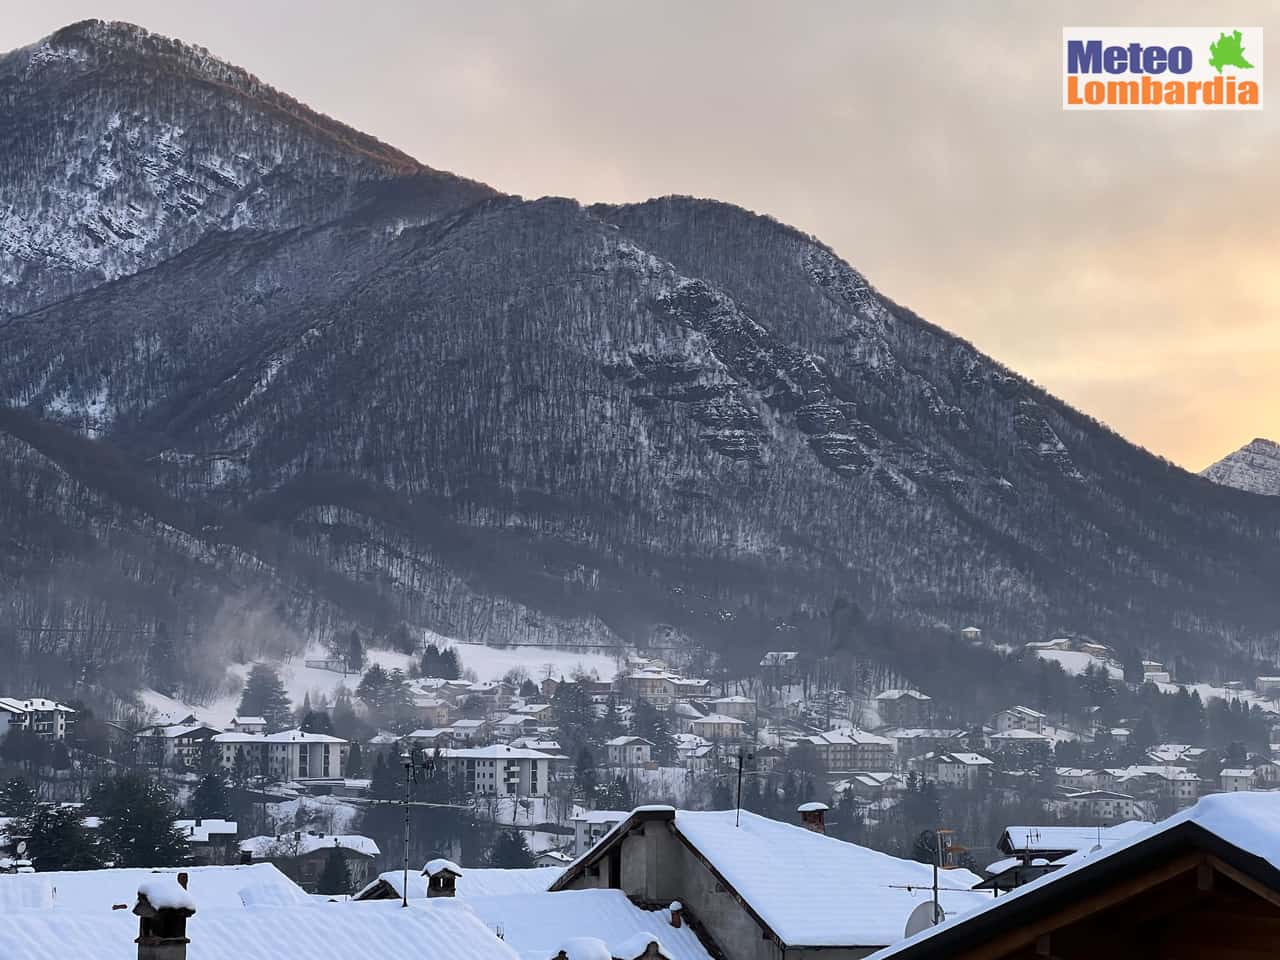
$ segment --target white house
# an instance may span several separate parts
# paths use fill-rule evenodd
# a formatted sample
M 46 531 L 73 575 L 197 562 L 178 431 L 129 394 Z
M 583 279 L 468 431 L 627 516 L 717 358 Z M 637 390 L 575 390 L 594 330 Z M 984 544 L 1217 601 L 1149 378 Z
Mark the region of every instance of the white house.
M 993 716 L 990 725 L 995 729 L 996 733 L 1003 733 L 1013 730 L 1027 730 L 1037 733 L 1042 733 L 1046 718 L 1044 714 L 1022 705 L 1017 705 L 1000 711 Z
M 220 750 L 222 766 L 229 771 L 235 767 L 237 756 L 241 756 L 251 772 L 281 780 L 304 779 L 333 779 L 343 776 L 349 741 L 329 735 L 305 732 L 295 729 L 267 735 L 228 731 L 211 737 Z
M 632 736 L 620 736 L 606 742 L 608 762 L 612 767 L 644 766 L 652 762 L 651 754 L 653 743 L 643 738 Z
M 973 789 L 979 785 L 982 779 L 993 766 L 993 760 L 976 753 L 963 752 L 943 754 L 937 757 L 933 766 L 937 783 L 958 788 Z
M 460 779 L 465 789 L 476 795 L 521 796 L 527 797 L 547 795 L 549 789 L 555 763 L 565 757 L 512 746 L 496 744 L 489 746 L 441 749 L 434 755 L 444 762 L 450 777 Z
M 76 711 L 61 703 L 44 698 L 22 698 L 0 697 L 0 738 L 15 729 L 27 730 L 44 739 L 53 740 L 65 740 L 68 720 Z
M 574 829 L 574 855 L 579 858 L 590 849 L 611 830 L 630 816 L 630 811 L 593 810 L 584 812 L 572 818 Z
M 1248 768 L 1225 768 L 1220 773 L 1221 788 L 1223 792 L 1247 791 L 1253 789 L 1255 778 L 1255 770 Z

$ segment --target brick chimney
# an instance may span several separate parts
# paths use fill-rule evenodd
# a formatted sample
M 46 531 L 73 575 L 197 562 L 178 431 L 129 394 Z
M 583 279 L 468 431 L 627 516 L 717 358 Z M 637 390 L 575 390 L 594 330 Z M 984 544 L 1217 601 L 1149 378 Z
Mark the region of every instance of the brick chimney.
M 427 898 L 454 897 L 456 889 L 456 881 L 462 876 L 462 871 L 453 862 L 440 858 L 428 862 L 423 872 L 428 877 L 427 890 Z
M 681 902 L 677 901 L 673 901 L 669 906 L 669 923 L 674 928 L 681 928 L 683 921 L 683 907 Z
M 186 893 L 188 874 L 181 871 L 172 882 L 165 874 L 158 874 L 155 879 L 144 882 L 139 888 L 137 901 L 132 912 L 139 917 L 139 934 L 136 939 L 138 960 L 186 960 L 188 939 L 186 935 L 186 920 L 196 912 L 194 902 Z
M 826 834 L 825 815 L 829 808 L 826 804 L 819 802 L 809 802 L 801 805 L 797 808 L 801 818 L 802 825 L 807 829 L 820 834 Z

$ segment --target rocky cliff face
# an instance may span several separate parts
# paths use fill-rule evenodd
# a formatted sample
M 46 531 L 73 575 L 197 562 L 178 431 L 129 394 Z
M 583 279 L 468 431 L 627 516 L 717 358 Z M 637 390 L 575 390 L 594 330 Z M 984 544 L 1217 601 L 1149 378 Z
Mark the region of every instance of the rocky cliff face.
M 1258 438 L 1202 471 L 1202 476 L 1221 484 L 1249 492 L 1272 496 L 1280 496 L 1280 444 L 1262 438 Z
M 1148 650 L 1208 658 L 1240 654 L 1276 636 L 1280 604 L 1264 572 L 1280 565 L 1280 508 L 1196 478 L 1140 450 L 889 299 L 817 240 L 733 206 L 686 198 L 587 208 L 562 198 L 527 202 L 424 167 L 189 49 L 123 27 L 78 26 L 0 61 L 0 104 L 53 103 L 62 133 L 46 133 L 37 110 L 0 145 L 0 168 L 12 171 L 39 157 L 40 173 L 0 185 L 0 209 L 42 211 L 54 239 L 35 241 L 29 214 L 0 225 L 10 320 L 0 324 L 0 396 L 20 420 L 2 424 L 24 532 L 1 553 L 16 657 L 30 657 L 30 621 L 125 617 L 118 580 L 132 583 L 133 676 L 144 679 L 147 633 L 162 620 L 193 649 L 226 649 L 222 610 L 252 594 L 282 631 L 324 631 L 352 621 L 380 631 L 401 620 L 472 639 L 533 642 L 643 642 L 654 635 L 686 637 L 743 662 L 770 648 L 827 650 L 866 643 L 861 618 L 923 632 L 975 622 L 1011 642 L 1065 628 Z M 117 576 L 111 588 L 72 582 L 85 550 L 48 529 L 81 530 L 88 501 L 97 517 L 92 547 Z M 87 234 L 132 205 L 150 226 L 136 238 Z M 159 181 L 150 172 L 169 128 L 182 128 L 184 147 Z M 45 155 L 46 137 L 77 145 L 66 167 Z M 180 215 L 166 205 L 188 187 L 198 203 Z M 112 181 L 88 173 L 124 150 Z M 230 171 L 226 184 L 198 170 Z

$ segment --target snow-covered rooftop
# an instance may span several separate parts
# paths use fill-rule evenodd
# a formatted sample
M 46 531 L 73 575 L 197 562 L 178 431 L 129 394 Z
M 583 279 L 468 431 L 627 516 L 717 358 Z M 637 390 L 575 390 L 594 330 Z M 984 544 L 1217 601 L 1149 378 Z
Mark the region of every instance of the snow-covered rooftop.
M 481 896 L 495 896 L 544 892 L 565 872 L 561 866 L 510 869 L 498 868 L 461 868 L 462 874 L 455 885 L 455 898 L 468 899 Z M 426 879 L 417 871 L 409 870 L 409 896 L 410 900 L 426 898 Z M 398 896 L 402 896 L 403 871 L 397 870 L 380 874 L 378 880 L 384 881 Z M 364 889 L 371 889 L 378 881 L 374 881 Z
M 709 954 L 687 923 L 678 928 L 670 926 L 670 909 L 644 910 L 632 903 L 621 890 L 593 889 L 560 892 L 479 897 L 465 901 L 490 929 L 501 929 L 504 939 L 526 960 L 550 960 L 566 940 L 587 937 L 602 941 L 609 948 L 607 956 L 631 958 L 644 950 L 644 939 L 656 939 L 671 960 L 710 960 Z
M 211 835 L 236 835 L 238 828 L 237 822 L 220 819 L 207 819 L 180 819 L 174 821 L 174 827 L 179 830 L 188 841 L 198 843 L 208 843 Z
M 1280 793 L 1243 791 L 1202 797 L 1196 804 L 1156 824 L 1142 824 L 1126 839 L 1093 852 L 1085 851 L 1075 854 L 1063 867 L 991 901 L 875 953 L 867 960 L 886 960 L 924 941 L 944 935 L 948 931 L 990 911 L 1008 908 L 1023 898 L 1035 895 L 1046 887 L 1086 869 L 1091 869 L 1128 850 L 1187 823 L 1193 823 L 1234 847 L 1264 860 L 1280 870 Z M 1133 829 L 1133 822 L 1117 826 Z M 1074 828 L 1090 833 L 1095 828 Z M 1073 828 L 1033 828 L 1040 830 Z
M 90 871 L 60 871 L 0 876 L 0 915 L 36 909 L 63 913 L 108 914 L 116 904 L 132 906 L 134 895 L 141 885 L 160 876 L 175 877 L 180 868 L 116 868 Z M 191 867 L 181 869 L 189 874 L 188 890 L 200 906 L 202 914 L 212 910 L 243 907 L 251 903 L 301 904 L 307 902 L 303 890 L 270 863 L 247 865 Z M 9 957 L 0 948 L 0 957 Z
M 301 833 L 278 836 L 255 836 L 242 841 L 239 846 L 240 851 L 250 853 L 259 858 L 268 858 L 274 856 L 291 856 L 308 854 L 320 849 L 339 848 L 350 850 L 371 857 L 377 857 L 381 852 L 374 840 L 365 836 L 310 833 Z
M 1145 831 L 1152 825 L 1142 821 L 1127 821 L 1112 826 L 1098 827 L 1054 826 L 1033 826 L 1019 825 L 1007 827 L 1000 845 L 1010 851 L 1031 851 L 1086 850 L 1098 843 L 1111 844 Z
M 333 905 L 308 902 L 296 907 L 207 913 L 201 901 L 199 911 L 187 924 L 189 960 L 277 960 L 302 956 L 310 960 L 350 960 L 354 957 L 411 957 L 417 960 L 519 960 L 519 956 L 463 903 L 436 900 L 405 911 L 396 904 Z M 138 921 L 127 909 L 96 915 L 67 916 L 51 913 L 0 914 L 0 956 L 7 960 L 47 960 L 51 957 L 136 960 Z
M 910 912 L 929 897 L 932 868 L 745 811 L 735 828 L 735 811 L 677 811 L 674 826 L 696 850 L 714 866 L 780 938 L 791 946 L 882 945 L 899 940 Z M 967 870 L 947 870 L 942 876 L 942 907 L 949 912 L 971 909 L 980 896 L 968 890 L 981 879 Z

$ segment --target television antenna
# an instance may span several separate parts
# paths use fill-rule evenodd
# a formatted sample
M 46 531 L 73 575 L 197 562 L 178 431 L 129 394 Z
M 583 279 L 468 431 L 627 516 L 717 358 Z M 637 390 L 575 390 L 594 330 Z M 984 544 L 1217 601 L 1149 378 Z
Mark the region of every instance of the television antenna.
M 408 885 L 410 834 L 410 818 L 412 802 L 411 795 L 412 785 L 418 783 L 418 770 L 424 771 L 429 778 L 435 771 L 435 759 L 422 750 L 410 750 L 401 754 L 400 758 L 405 770 L 405 776 L 403 806 L 403 866 L 402 889 L 402 907 L 408 908 Z

